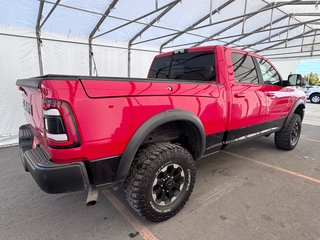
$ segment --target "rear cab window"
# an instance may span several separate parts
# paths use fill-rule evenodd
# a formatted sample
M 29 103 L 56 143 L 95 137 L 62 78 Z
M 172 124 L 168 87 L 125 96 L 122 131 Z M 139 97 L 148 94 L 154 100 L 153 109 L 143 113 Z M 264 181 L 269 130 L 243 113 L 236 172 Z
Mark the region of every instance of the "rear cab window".
M 210 51 L 206 52 L 179 52 L 173 55 L 155 58 L 151 66 L 149 73 L 148 78 L 165 79 L 172 79 L 192 81 L 216 81 L 216 73 L 215 64 L 214 53 Z

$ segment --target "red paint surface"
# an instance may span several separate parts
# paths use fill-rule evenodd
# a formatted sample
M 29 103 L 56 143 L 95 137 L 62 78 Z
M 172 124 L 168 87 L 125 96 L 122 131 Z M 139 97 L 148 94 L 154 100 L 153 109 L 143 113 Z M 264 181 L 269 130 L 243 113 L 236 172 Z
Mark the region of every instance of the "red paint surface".
M 35 127 L 38 141 L 42 143 L 53 160 L 60 163 L 87 160 L 93 160 L 122 154 L 128 142 L 139 127 L 151 117 L 161 112 L 172 109 L 182 109 L 198 116 L 202 122 L 207 135 L 252 125 L 281 118 L 288 114 L 297 98 L 304 98 L 304 94 L 292 88 L 254 84 L 245 84 L 235 83 L 230 56 L 231 51 L 239 51 L 219 46 L 215 47 L 203 47 L 190 49 L 189 51 L 215 51 L 217 82 L 186 83 L 150 81 L 133 81 L 129 79 L 103 81 L 99 80 L 46 80 L 42 81 L 41 89 L 26 89 L 28 95 L 23 97 L 33 105 L 33 118 L 26 112 L 27 121 Z M 74 115 L 81 139 L 81 146 L 76 148 L 62 149 L 53 149 L 48 147 L 44 138 L 42 107 L 42 98 L 61 100 L 69 104 Z M 235 93 L 245 93 L 245 98 L 234 98 Z M 266 95 L 272 93 L 278 98 L 272 99 Z M 166 53 L 156 57 L 166 56 L 172 53 Z M 169 85 L 173 90 L 168 90 Z

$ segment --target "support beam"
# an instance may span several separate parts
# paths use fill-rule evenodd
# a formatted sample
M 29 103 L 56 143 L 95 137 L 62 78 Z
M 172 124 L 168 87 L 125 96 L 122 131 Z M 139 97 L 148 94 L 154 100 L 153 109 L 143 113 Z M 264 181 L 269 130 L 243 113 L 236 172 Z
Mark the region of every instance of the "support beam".
M 270 26 L 269 37 L 269 41 L 271 41 L 271 37 L 272 29 L 271 31 L 272 27 L 273 23 L 272 25 L 273 17 L 273 13 L 274 9 L 271 10 L 270 22 Z
M 291 4 L 294 5 L 316 5 L 318 1 L 298 1 L 298 2 Z M 277 2 L 280 4 L 287 3 L 285 2 Z
M 284 40 L 280 42 L 275 44 L 262 49 L 255 52 L 261 52 L 272 48 L 280 45 L 287 42 L 303 36 L 303 34 L 298 34 L 300 35 L 293 36 L 295 37 L 287 38 Z M 316 30 L 310 30 L 305 33 L 306 34 L 308 34 L 313 32 Z
M 44 4 L 44 1 L 42 0 L 40 0 L 39 5 L 38 13 L 35 30 L 36 32 L 37 47 L 38 53 L 39 69 L 40 75 L 43 75 L 43 66 L 42 57 L 41 46 L 42 42 L 40 36 L 41 38 L 41 32 L 40 23 L 42 16 Z
M 183 30 L 177 33 L 173 34 L 174 36 L 165 42 L 160 46 L 160 52 L 162 52 L 162 50 L 166 45 L 182 35 L 189 31 L 193 29 L 198 25 L 205 21 L 206 20 L 211 16 L 217 13 L 235 1 L 236 0 L 229 0 L 223 4 L 208 14 L 192 24 Z M 170 36 L 172 35 L 167 35 Z
M 119 29 L 124 27 L 128 25 L 136 22 L 157 12 L 162 10 L 170 6 L 177 1 L 173 1 L 175 2 L 171 2 L 161 7 L 150 12 L 139 17 L 124 24 L 114 28 L 110 30 L 100 34 L 92 38 L 95 39 L 102 36 Z
M 320 16 L 320 13 L 294 13 L 294 16 L 299 17 L 301 16 L 305 17 Z
M 293 48 L 299 48 L 299 49 L 301 48 L 301 44 L 297 45 L 295 45 L 287 46 L 286 49 Z M 267 50 L 270 51 L 275 51 L 282 50 L 285 48 L 281 47 L 276 47 L 278 48 L 274 48 Z M 303 47 L 310 46 L 312 46 L 312 43 L 308 44 L 304 44 Z M 320 36 L 320 34 L 317 34 L 317 36 Z M 308 36 L 311 37 L 312 37 L 312 35 Z M 302 52 L 301 49 L 300 52 Z
M 175 0 L 171 6 L 170 6 L 165 10 L 158 16 L 153 19 L 150 23 L 141 30 L 134 36 L 129 40 L 128 45 L 128 67 L 127 74 L 128 72 L 128 77 L 130 77 L 131 71 L 131 50 L 133 42 L 146 31 L 154 24 L 158 21 L 164 16 L 180 2 L 182 1 L 180 0 Z
M 305 32 L 306 28 L 306 24 L 304 24 L 303 32 L 303 36 L 301 42 L 301 53 L 303 51 L 304 39 Z
M 242 36 L 238 38 L 234 40 L 233 40 L 227 44 L 224 45 L 227 46 L 239 41 L 247 37 L 257 33 L 264 32 L 264 31 L 267 27 L 271 27 L 271 25 L 273 25 L 287 18 L 289 16 L 283 16 L 276 20 L 272 21 L 272 22 L 267 24 L 252 31 L 248 33 L 246 33 L 242 35 L 240 35 Z M 267 30 L 270 31 L 270 32 L 275 29 L 270 28 L 270 29 Z
M 288 39 L 289 34 L 289 30 L 292 16 L 291 18 L 291 15 L 288 20 L 288 27 L 286 35 L 286 39 Z M 287 46 L 287 42 L 286 41 L 285 46 Z
M 304 22 L 301 22 L 296 24 L 292 24 L 287 30 L 284 30 L 275 34 L 274 34 L 270 37 L 273 38 L 277 36 L 279 36 L 283 34 L 287 33 L 287 32 L 289 28 L 289 32 L 290 31 L 299 27 L 304 24 L 306 24 L 314 22 L 319 21 L 319 19 L 316 19 L 308 21 Z M 254 43 L 246 45 L 248 46 L 243 48 L 241 49 L 245 49 L 256 45 L 268 40 L 270 38 L 268 37 L 263 39 L 262 39 Z M 288 26 L 284 26 L 281 28 L 286 27 Z M 313 28 L 312 31 L 314 31 Z
M 61 1 L 62 0 L 57 0 L 54 4 L 49 12 L 45 18 L 41 23 L 39 27 L 39 32 L 40 30 L 52 14 Z
M 290 30 L 297 28 L 304 24 L 316 21 L 319 21 L 320 19 L 315 19 L 309 21 L 297 23 L 290 25 Z M 239 35 L 223 36 L 225 37 L 210 39 L 206 40 L 206 42 L 215 40 L 215 41 L 223 39 L 232 38 L 239 36 L 243 36 L 240 34 Z M 165 48 L 172 48 L 184 46 L 193 44 L 197 44 L 199 42 L 190 42 L 188 43 L 182 44 L 170 46 Z M 269 39 L 269 35 L 268 37 L 253 44 L 249 44 L 244 46 L 249 46 L 248 48 L 261 43 L 260 42 L 268 41 L 267 40 Z M 287 28 L 286 30 L 276 33 L 275 34 L 270 37 L 273 38 L 279 35 L 283 34 L 287 32 Z M 281 26 L 272 28 L 271 31 L 272 30 L 277 30 L 289 27 L 285 25 L 286 26 Z M 260 31 L 259 32 L 259 33 L 264 32 L 266 32 L 270 31 L 270 29 L 265 29 Z M 236 44 L 232 43 L 232 44 L 237 45 L 239 44 Z M 271 40 L 270 42 L 272 42 Z M 229 42 L 228 44 L 230 44 Z
M 304 51 L 300 52 L 302 51 L 288 52 L 277 53 L 267 54 L 263 54 L 263 56 L 267 57 L 271 56 L 275 56 L 280 55 L 280 56 L 293 54 L 306 53 L 311 53 L 311 50 L 307 50 L 309 51 Z M 320 51 L 320 50 L 316 50 L 316 51 Z
M 314 56 L 306 55 L 302 55 L 301 57 L 301 55 L 285 57 L 273 57 L 267 59 L 276 60 L 287 59 L 291 60 L 289 59 L 293 60 L 297 58 L 299 59 L 304 58 L 309 58 L 320 57 L 320 54 L 316 55 L 312 55 Z
M 195 26 L 201 23 L 197 23 L 201 20 L 203 21 L 208 18 L 207 16 L 201 19 L 197 22 L 193 24 L 184 30 L 176 33 L 172 33 L 164 35 L 160 37 L 151 38 L 143 41 L 138 42 L 132 45 L 135 45 L 148 42 L 159 39 L 168 37 L 173 36 L 173 37 L 168 40 L 160 46 L 160 53 L 164 48 L 168 48 L 170 47 L 165 47 L 166 45 L 183 34 L 196 35 L 189 32 L 192 31 L 216 25 L 238 19 L 242 18 L 247 17 L 247 16 L 257 12 L 257 11 L 249 13 L 242 15 L 241 15 L 234 17 L 215 22 L 215 23 L 203 25 L 198 27 Z M 277 8 L 285 5 L 289 5 L 300 0 L 294 0 L 282 5 L 278 5 L 278 3 L 277 2 L 275 6 L 268 5 L 271 6 L 267 9 L 265 9 L 265 11 L 269 10 L 273 8 Z M 220 5 L 219 10 L 220 12 L 222 5 L 221 7 Z M 229 1 L 225 4 L 229 3 L 230 5 Z M 191 45 L 189 44 L 184 44 L 187 45 Z M 237 35 L 240 36 L 242 35 Z M 193 42 L 196 43 L 198 42 Z
M 316 31 L 315 29 L 314 34 L 311 50 L 311 56 L 313 56 L 314 46 L 316 38 L 317 30 Z
M 277 7 L 276 9 L 284 14 L 288 16 L 292 16 L 292 18 L 298 22 L 302 22 L 300 20 L 295 17 L 295 13 L 291 14 L 289 14 L 281 9 Z M 270 6 L 272 5 L 272 4 L 265 0 L 262 0 L 262 1 Z M 307 27 L 313 30 L 313 28 L 307 25 Z
M 91 32 L 89 36 L 89 41 L 88 39 L 89 45 L 89 75 L 92 76 L 92 69 L 93 57 L 92 40 L 96 32 L 97 32 L 101 25 L 105 20 L 110 13 L 113 8 L 114 8 L 118 1 L 119 0 L 113 0 L 110 4 L 107 9 L 102 16 L 94 28 Z
M 269 42 L 270 41 L 260 42 L 262 43 L 257 43 L 256 46 L 259 45 L 261 45 L 273 43 L 277 43 L 285 40 L 285 38 L 283 39 L 273 40 Z M 314 37 L 314 34 L 308 35 L 302 35 L 302 33 L 300 37 L 295 37 L 295 39 L 290 38 L 289 40 L 291 41 L 292 40 L 297 40 L 303 38 L 301 37 L 308 38 Z M 237 47 L 246 48 L 247 45 L 237 45 L 239 46 L 234 46 Z M 320 34 L 317 34 L 317 36 L 320 36 Z M 288 48 L 291 46 L 289 46 L 285 47 Z M 282 50 L 284 47 L 281 47 Z M 313 31 L 315 30 L 311 30 L 309 31 Z M 299 46 L 301 47 L 301 43 Z M 272 50 L 274 49 L 269 49 Z
M 244 17 L 242 25 L 242 29 L 241 33 L 244 34 L 244 31 L 246 18 Z M 249 0 L 245 0 L 244 9 L 244 14 L 246 14 L 247 8 L 247 1 Z
M 275 8 L 286 5 L 289 5 L 298 1 L 300 0 L 295 0 L 293 1 L 288 2 L 285 4 L 274 3 L 270 6 L 266 5 L 268 6 L 263 7 L 256 11 L 246 14 L 245 18 L 246 20 L 250 18 L 255 16 L 260 13 L 263 12 L 274 9 Z M 219 35 L 227 30 L 236 26 L 241 23 L 242 23 L 243 19 L 241 17 L 241 19 L 234 23 L 228 26 L 216 33 L 215 33 L 201 41 L 194 45 L 193 46 L 195 47 L 200 45 L 210 40 Z
M 59 3 L 58 6 L 64 8 L 87 13 L 100 16 L 103 16 L 103 13 L 95 11 L 84 9 L 81 8 Z M 158 29 L 162 29 L 172 31 L 178 32 L 179 30 L 172 28 L 156 25 L 153 26 L 153 27 Z M 110 14 L 108 17 L 114 19 L 120 20 L 123 21 L 128 22 L 133 21 L 126 18 L 115 16 L 114 16 Z M 42 0 L 46 3 L 53 5 L 56 3 L 49 0 Z M 136 22 L 136 24 L 147 26 L 149 24 L 139 21 Z M 195 36 L 197 36 L 197 34 L 187 33 L 187 34 Z M 175 32 L 174 34 L 176 34 Z

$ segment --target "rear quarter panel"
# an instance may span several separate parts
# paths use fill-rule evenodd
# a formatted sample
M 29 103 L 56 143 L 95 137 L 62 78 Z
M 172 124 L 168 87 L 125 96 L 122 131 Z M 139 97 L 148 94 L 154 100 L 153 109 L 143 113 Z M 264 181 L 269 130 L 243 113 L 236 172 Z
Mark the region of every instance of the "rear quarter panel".
M 105 81 L 84 79 L 80 81 L 57 80 L 53 81 L 47 80 L 42 82 L 42 87 L 45 98 L 58 99 L 65 101 L 70 105 L 75 117 L 82 143 L 80 147 L 69 149 L 47 149 L 55 162 L 66 162 L 101 159 L 111 156 L 121 155 L 124 151 L 127 144 L 138 128 L 146 121 L 156 114 L 173 109 L 181 109 L 192 113 L 198 116 L 201 120 L 204 126 L 206 135 L 212 134 L 224 131 L 227 112 L 225 106 L 226 102 L 225 89 L 223 84 L 210 82 L 198 83 L 178 83 L 151 81 L 115 81 L 109 80 Z M 172 89 L 171 91 L 167 90 L 169 85 Z

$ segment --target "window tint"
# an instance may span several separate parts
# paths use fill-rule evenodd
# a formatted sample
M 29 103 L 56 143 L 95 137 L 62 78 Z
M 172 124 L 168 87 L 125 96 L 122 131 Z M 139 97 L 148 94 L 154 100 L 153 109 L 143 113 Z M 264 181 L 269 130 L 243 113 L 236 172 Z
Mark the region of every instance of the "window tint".
M 261 72 L 264 84 L 275 85 L 281 85 L 281 82 L 279 74 L 276 71 L 268 62 L 262 59 L 258 58 L 257 59 Z
M 157 58 L 153 61 L 149 74 L 149 78 L 175 79 L 194 80 L 198 80 L 202 81 L 207 80 L 211 80 L 211 81 L 216 79 L 216 74 L 215 69 L 214 56 L 213 52 L 196 52 L 194 53 L 180 53 L 169 56 Z
M 231 58 L 232 56 L 232 61 L 235 78 L 235 81 L 243 83 L 255 83 L 255 84 L 259 83 L 258 78 L 257 72 L 255 66 L 255 65 L 251 56 L 238 53 L 232 53 Z

